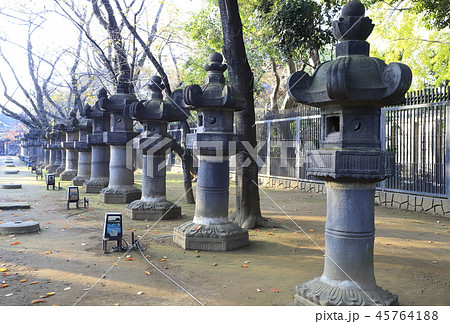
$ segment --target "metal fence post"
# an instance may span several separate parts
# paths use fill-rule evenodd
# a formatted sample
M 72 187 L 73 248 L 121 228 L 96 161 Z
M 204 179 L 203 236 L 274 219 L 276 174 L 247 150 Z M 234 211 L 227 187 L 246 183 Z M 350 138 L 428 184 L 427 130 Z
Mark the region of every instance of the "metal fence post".
M 267 123 L 267 142 L 266 161 L 266 170 L 267 176 L 269 176 L 271 175 L 270 168 L 271 170 L 270 166 L 271 144 L 271 123 L 269 120 Z
M 445 107 L 445 185 L 445 193 L 447 198 L 450 199 L 450 105 L 448 102 Z
M 296 154 L 295 173 L 295 178 L 298 179 L 300 178 L 300 139 L 301 141 L 300 132 L 300 118 L 297 118 L 296 121 Z
M 387 113 L 387 109 L 386 108 L 382 108 L 381 110 L 380 121 L 380 135 L 381 149 L 384 151 L 386 151 L 386 122 L 387 118 L 386 117 Z M 384 181 L 379 182 L 379 189 L 384 190 L 384 189 L 386 185 L 386 180 L 382 180 Z

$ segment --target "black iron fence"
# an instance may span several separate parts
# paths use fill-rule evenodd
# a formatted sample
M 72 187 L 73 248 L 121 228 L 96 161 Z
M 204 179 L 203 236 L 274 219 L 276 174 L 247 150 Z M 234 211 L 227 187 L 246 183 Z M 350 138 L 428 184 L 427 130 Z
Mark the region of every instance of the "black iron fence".
M 450 87 L 440 88 L 409 93 L 406 99 L 406 105 L 382 108 L 380 129 L 382 148 L 395 154 L 395 167 L 394 176 L 378 184 L 379 189 L 396 192 L 416 194 L 437 197 L 450 197 Z M 298 105 L 293 110 L 278 112 L 270 112 L 255 123 L 259 147 L 258 151 L 259 159 L 259 174 L 268 176 L 297 179 L 305 181 L 320 181 L 306 174 L 306 151 L 319 149 L 320 114 L 317 108 L 302 105 Z M 174 137 L 179 138 L 181 132 L 175 125 L 168 131 Z M 169 163 L 173 165 L 179 163 L 172 157 Z

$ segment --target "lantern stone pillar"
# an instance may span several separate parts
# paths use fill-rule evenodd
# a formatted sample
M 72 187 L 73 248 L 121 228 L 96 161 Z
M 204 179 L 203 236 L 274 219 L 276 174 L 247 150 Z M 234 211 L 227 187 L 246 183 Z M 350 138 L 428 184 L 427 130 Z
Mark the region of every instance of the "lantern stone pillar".
M 78 153 L 75 149 L 74 143 L 78 140 L 79 135 L 78 130 L 79 121 L 77 120 L 75 111 L 71 111 L 69 121 L 65 128 L 66 136 L 66 140 L 61 143 L 61 147 L 66 150 L 66 160 L 65 169 L 60 175 L 60 181 L 70 181 L 77 176 L 78 162 Z
M 50 167 L 51 163 L 50 154 L 50 137 L 51 129 L 49 126 L 45 131 L 43 135 L 43 140 L 42 145 L 44 152 L 42 168 L 46 170 Z M 42 161 L 39 157 L 39 151 L 42 149 L 39 147 L 36 152 L 37 157 L 37 164 L 40 164 L 39 161 Z
M 100 193 L 101 190 L 108 187 L 109 179 L 109 171 L 110 149 L 108 145 L 103 140 L 103 132 L 109 130 L 109 114 L 106 112 L 101 110 L 99 106 L 100 99 L 107 97 L 106 89 L 103 88 L 99 90 L 98 99 L 94 106 L 95 107 L 85 106 L 84 113 L 85 117 L 92 119 L 92 134 L 87 134 L 87 142 L 91 147 L 92 152 L 91 159 L 91 170 L 90 179 L 85 182 L 83 187 L 86 193 Z
M 168 137 L 167 128 L 168 122 L 185 120 L 189 115 L 182 109 L 184 102 L 180 103 L 175 102 L 176 92 L 181 92 L 180 99 L 182 96 L 182 90 L 177 90 L 174 92 L 170 103 L 163 101 L 162 91 L 164 87 L 160 77 L 156 76 L 152 76 L 149 83 L 150 97 L 149 101 L 143 101 L 134 103 L 127 107 L 127 113 L 134 119 L 138 120 L 143 125 L 144 129 L 140 136 L 134 139 L 138 150 L 142 152 L 143 163 L 142 170 L 142 195 L 140 199 L 132 202 L 126 206 L 126 215 L 132 219 L 141 220 L 155 220 L 176 218 L 181 216 L 181 207 L 180 207 L 166 199 L 166 155 L 172 145 L 174 140 Z
M 59 149 L 56 143 L 58 135 L 55 128 L 53 127 L 48 133 L 49 142 L 48 147 L 50 153 L 49 164 L 46 168 L 46 170 L 50 173 L 54 173 L 61 163 L 59 154 L 59 161 L 58 158 Z
M 20 139 L 21 144 L 20 145 L 20 154 L 23 158 L 24 159 L 28 157 L 28 149 L 27 138 L 25 136 Z
M 56 144 L 57 145 L 60 152 L 60 163 L 58 167 L 55 171 L 55 176 L 60 176 L 61 174 L 65 169 L 66 161 L 66 150 L 62 147 L 62 143 L 65 139 L 66 138 L 66 134 L 64 130 L 66 125 L 62 124 L 57 124 L 56 126 L 58 138 Z
M 108 187 L 101 190 L 100 195 L 102 203 L 123 204 L 129 203 L 140 198 L 142 191 L 134 186 L 134 173 L 132 165 L 127 165 L 127 157 L 132 156 L 132 151 L 127 151 L 127 145 L 139 133 L 133 132 L 133 121 L 125 117 L 123 113 L 125 107 L 130 104 L 137 101 L 136 97 L 130 93 L 130 87 L 127 79 L 124 75 L 120 75 L 117 89 L 117 93 L 108 98 L 108 97 L 101 98 L 99 105 L 101 109 L 110 114 L 110 130 L 103 132 L 103 141 L 110 146 L 110 153 L 109 172 L 110 174 Z
M 224 72 L 228 66 L 222 64 L 223 58 L 220 53 L 212 53 L 209 57 L 209 63 L 203 67 L 207 72 L 207 83 L 202 87 L 195 85 L 187 86 L 184 93 L 185 103 L 197 111 L 197 134 L 189 134 L 187 141 L 189 148 L 193 148 L 198 157 L 198 174 L 195 211 L 194 219 L 174 229 L 174 242 L 185 249 L 212 251 L 225 251 L 244 246 L 249 244 L 248 232 L 228 220 L 229 184 L 229 141 L 237 141 L 237 137 L 233 131 L 233 112 L 244 108 L 244 102 L 233 88 L 225 84 Z
M 87 141 L 87 135 L 91 132 L 92 126 L 92 121 L 88 119 L 83 118 L 79 125 L 79 135 L 78 140 L 74 142 L 74 147 L 78 154 L 78 163 L 77 176 L 71 180 L 74 186 L 83 186 L 85 181 L 89 180 L 91 172 L 91 148 Z
M 336 47 L 336 60 L 326 62 L 319 66 L 312 76 L 302 72 L 296 72 L 289 77 L 287 84 L 288 93 L 295 101 L 321 108 L 321 128 L 320 149 L 307 153 L 307 173 L 325 181 L 327 192 L 327 215 L 325 227 L 325 264 L 322 276 L 300 284 L 296 288 L 295 303 L 302 305 L 398 305 L 398 296 L 377 286 L 374 275 L 373 256 L 375 230 L 374 219 L 374 200 L 376 183 L 391 175 L 392 156 L 381 149 L 380 140 L 380 108 L 386 105 L 401 104 L 404 100 L 404 95 L 410 86 L 412 77 L 410 69 L 405 65 L 397 63 L 386 64 L 380 59 L 369 57 L 369 44 L 365 41 L 372 31 L 374 26 L 368 17 L 364 17 L 365 9 L 361 2 L 353 0 L 343 7 L 341 18 L 333 23 L 333 32 L 339 42 Z

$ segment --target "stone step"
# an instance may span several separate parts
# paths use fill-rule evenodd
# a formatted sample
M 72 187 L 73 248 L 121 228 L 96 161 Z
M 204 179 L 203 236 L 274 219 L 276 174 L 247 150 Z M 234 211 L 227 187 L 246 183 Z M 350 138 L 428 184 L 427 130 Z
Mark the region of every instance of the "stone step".
M 30 208 L 30 204 L 27 202 L 0 202 L 0 210 L 17 209 L 28 209 Z

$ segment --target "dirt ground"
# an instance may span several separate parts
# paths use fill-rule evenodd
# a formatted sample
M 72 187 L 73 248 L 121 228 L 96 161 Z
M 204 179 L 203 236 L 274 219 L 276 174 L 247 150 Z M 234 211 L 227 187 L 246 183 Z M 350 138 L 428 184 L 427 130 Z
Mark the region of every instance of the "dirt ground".
M 0 183 L 20 183 L 24 188 L 15 190 L 0 189 L 0 202 L 25 201 L 31 203 L 32 209 L 0 211 L 0 222 L 36 219 L 41 225 L 40 233 L 5 236 L 0 236 L 0 268 L 7 268 L 0 276 L 4 287 L 0 289 L 0 305 L 42 306 L 47 305 L 157 305 L 195 306 L 200 304 L 221 306 L 292 305 L 296 284 L 321 275 L 323 270 L 324 228 L 326 209 L 325 196 L 295 191 L 260 189 L 262 214 L 289 228 L 262 228 L 249 231 L 251 242 L 249 246 L 226 252 L 185 251 L 173 243 L 171 237 L 160 237 L 172 234 L 174 227 L 192 219 L 195 207 L 186 204 L 183 196 L 182 175 L 169 172 L 167 180 L 167 198 L 182 207 L 183 218 L 156 222 L 133 221 L 124 216 L 125 240 L 130 241 L 132 230 L 140 239 L 148 259 L 189 293 L 184 291 L 152 267 L 136 249 L 125 253 L 102 254 L 102 227 L 105 211 L 125 212 L 125 205 L 108 205 L 101 203 L 97 194 L 80 194 L 90 199 L 90 209 L 66 209 L 66 190 L 70 182 L 61 182 L 62 191 L 46 190 L 45 181 L 39 180 L 14 156 L 14 161 L 20 173 L 16 175 L 4 175 L 6 157 L 0 157 Z M 398 295 L 401 305 L 450 305 L 450 223 L 449 218 L 380 207 L 376 207 L 375 273 L 378 285 Z M 235 210 L 233 183 L 230 188 L 230 214 Z M 135 180 L 140 185 L 140 176 Z

